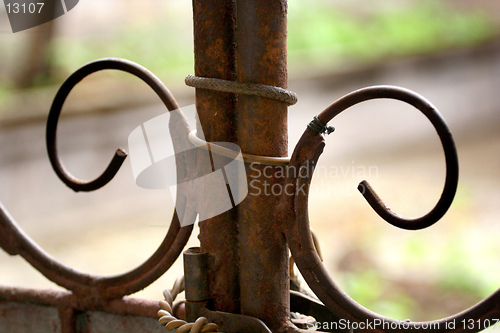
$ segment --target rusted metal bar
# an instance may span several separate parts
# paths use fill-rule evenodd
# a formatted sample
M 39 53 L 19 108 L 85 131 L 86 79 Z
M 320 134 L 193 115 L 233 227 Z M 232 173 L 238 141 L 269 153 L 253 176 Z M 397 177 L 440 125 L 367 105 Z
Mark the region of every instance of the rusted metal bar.
M 156 315 L 159 308 L 157 301 L 137 299 L 125 297 L 121 299 L 110 300 L 99 305 L 87 306 L 80 295 L 75 295 L 69 292 L 63 291 L 0 287 L 0 312 L 4 315 L 0 315 L 0 332 L 59 332 L 63 333 L 86 332 L 114 332 L 118 331 L 123 332 L 161 332 L 165 330 L 157 325 Z
M 157 301 L 147 300 L 128 297 L 124 297 L 119 299 L 110 300 L 101 304 L 90 305 L 85 303 L 80 296 L 66 291 L 28 289 L 19 287 L 6 287 L 0 286 L 0 302 L 12 302 L 29 303 L 47 306 L 52 306 L 58 308 L 64 307 L 74 309 L 77 311 L 103 311 L 109 313 L 120 315 L 131 315 L 156 319 L 159 307 Z
M 185 288 L 186 298 L 187 301 L 198 302 L 207 301 L 209 297 L 208 287 L 206 277 L 207 279 L 207 253 L 197 247 L 195 248 L 190 248 L 183 253 L 184 263 Z
M 208 254 L 198 247 L 196 248 L 190 248 L 183 253 L 184 263 L 184 268 L 186 303 L 186 318 L 188 322 L 194 322 L 201 314 L 209 299 L 209 293 L 207 279 L 208 276 L 207 265 Z
M 76 325 L 76 311 L 73 307 L 62 306 L 58 307 L 58 312 L 61 328 L 61 332 L 64 333 L 75 333 L 77 332 Z
M 217 0 L 213 1 L 193 0 L 195 67 L 195 76 L 231 80 L 235 80 L 236 76 L 235 71 L 235 2 L 231 0 Z M 240 311 L 239 297 L 238 260 L 238 245 L 237 212 L 235 208 L 201 223 L 199 237 L 202 249 L 208 253 L 208 279 L 210 298 L 209 307 L 215 310 L 236 313 Z M 200 122 L 206 141 L 213 141 L 236 142 L 236 94 L 200 89 L 196 89 L 196 107 Z M 199 161 L 198 165 L 204 165 L 203 161 Z
M 308 221 L 308 190 L 315 166 L 325 146 L 321 133 L 333 131 L 326 124 L 343 110 L 359 102 L 377 98 L 393 98 L 409 103 L 424 113 L 434 126 L 444 148 L 447 170 L 445 185 L 440 200 L 428 214 L 416 219 L 404 219 L 389 210 L 366 182 L 361 183 L 359 189 L 378 214 L 391 224 L 406 229 L 420 229 L 430 226 L 444 215 L 453 200 L 458 182 L 458 160 L 452 136 L 440 115 L 430 103 L 412 92 L 396 87 L 381 86 L 359 90 L 336 101 L 313 120 L 299 142 L 288 166 L 281 163 L 260 164 L 247 162 L 246 169 L 250 188 L 248 197 L 238 207 L 200 223 L 201 248 L 191 249 L 185 252 L 186 309 L 192 321 L 202 314 L 228 331 L 275 332 L 306 332 L 291 325 L 289 310 L 290 306 L 288 244 L 300 270 L 311 288 L 325 305 L 293 293 L 293 300 L 321 320 L 337 321 L 341 319 L 358 325 L 361 330 L 369 332 L 461 332 L 482 330 L 481 321 L 500 317 L 500 290 L 473 307 L 459 314 L 430 323 L 400 321 L 383 317 L 367 310 L 345 295 L 328 276 L 315 248 Z M 144 263 L 131 271 L 112 277 L 96 276 L 77 271 L 57 261 L 41 250 L 17 225 L 0 203 L 0 244 L 10 255 L 20 255 L 50 280 L 66 288 L 72 292 L 42 291 L 0 287 L 0 304 L 12 309 L 14 303 L 27 303 L 53 307 L 59 316 L 60 330 L 64 333 L 77 332 L 78 320 L 88 320 L 98 312 L 155 318 L 159 305 L 155 302 L 122 297 L 147 286 L 167 270 L 182 250 L 191 232 L 191 226 L 180 228 L 178 215 L 188 214 L 194 220 L 196 213 L 189 201 L 189 194 L 179 192 L 174 216 L 168 233 L 157 251 Z M 194 0 L 195 73 L 198 78 L 217 79 L 240 82 L 239 87 L 255 84 L 287 88 L 286 51 L 286 0 L 221 0 L 211 1 Z M 196 103 L 199 119 L 198 130 L 207 141 L 238 142 L 244 154 L 265 163 L 270 160 L 261 157 L 282 157 L 287 155 L 287 106 L 283 100 L 274 100 L 265 95 L 221 92 L 198 88 L 196 92 Z M 56 134 L 57 122 L 64 100 L 74 86 L 89 73 L 104 69 L 120 69 L 140 77 L 155 90 L 169 110 L 178 108 L 175 100 L 157 78 L 146 70 L 130 62 L 116 59 L 102 59 L 86 65 L 69 77 L 56 96 L 47 125 L 47 144 L 50 158 L 59 177 L 75 191 L 95 190 L 111 180 L 126 156 L 120 149 L 104 174 L 90 182 L 78 180 L 65 171 L 57 155 Z M 212 150 L 207 154 L 192 150 L 180 157 L 177 167 L 179 181 L 214 170 L 202 170 L 204 165 L 217 166 L 219 157 Z M 168 126 L 182 129 L 174 141 L 174 148 L 187 143 L 189 130 L 185 119 L 177 114 Z M 472 320 L 478 323 L 473 329 L 451 325 Z M 211 187 L 209 192 L 202 192 L 202 196 L 211 195 L 210 201 L 219 199 Z
M 273 176 L 269 177 L 263 170 L 276 167 L 252 164 L 247 166 L 247 175 L 250 187 L 248 197 L 238 206 L 240 239 L 240 262 L 241 314 L 258 317 L 274 332 L 282 329 L 288 325 L 289 313 L 289 297 L 288 252 L 282 221 L 275 218 L 274 213 L 279 197 L 279 193 L 265 192 L 266 188 L 279 188 L 283 180 Z M 237 80 L 242 82 L 263 84 L 287 88 L 286 44 L 287 2 L 283 0 L 276 1 L 258 0 L 237 0 Z M 287 155 L 287 104 L 261 97 L 239 94 L 238 99 L 238 141 L 243 152 L 248 154 L 283 157 Z
M 409 90 L 392 86 L 374 86 L 358 90 L 344 96 L 333 103 L 319 114 L 317 121 L 322 124 L 326 124 L 336 116 L 346 109 L 354 105 L 368 100 L 385 98 L 399 100 L 414 106 L 424 114 L 434 127 L 442 144 L 445 156 L 446 166 L 446 176 L 445 183 L 441 197 L 433 209 L 422 217 L 410 219 L 406 219 L 391 211 L 382 201 L 368 183 L 364 180 L 359 184 L 358 189 L 374 210 L 385 220 L 391 224 L 400 228 L 411 230 L 416 230 L 426 228 L 434 224 L 446 213 L 453 201 L 457 189 L 459 173 L 458 158 L 452 135 L 440 113 L 431 103 L 421 96 Z
M 78 179 L 73 176 L 66 170 L 61 161 L 58 154 L 57 143 L 57 126 L 64 102 L 73 88 L 82 80 L 89 75 L 98 71 L 111 69 L 123 71 L 131 74 L 141 79 L 155 91 L 169 111 L 179 109 L 177 102 L 171 93 L 157 77 L 145 68 L 133 62 L 122 59 L 108 58 L 110 59 L 100 59 L 89 63 L 83 66 L 69 76 L 61 86 L 54 98 L 47 121 L 46 134 L 46 142 L 49 159 L 55 172 L 62 182 L 75 191 L 92 191 L 100 188 L 107 184 L 116 174 L 127 156 L 127 153 L 121 148 L 117 149 L 108 166 L 102 174 L 92 181 L 86 181 Z
M 0 244 L 10 255 L 20 255 L 50 280 L 69 290 L 81 296 L 81 302 L 100 304 L 109 299 L 116 298 L 136 292 L 146 287 L 162 275 L 173 263 L 180 254 L 190 236 L 192 224 L 181 229 L 177 213 L 184 215 L 186 208 L 186 197 L 178 193 L 176 209 L 168 232 L 163 242 L 152 256 L 138 267 L 128 272 L 111 277 L 96 276 L 75 270 L 54 259 L 40 248 L 19 227 L 0 202 L 0 230 L 3 236 Z M 56 95 L 48 118 L 46 135 L 49 158 L 57 174 L 63 182 L 75 191 L 88 191 L 96 189 L 106 184 L 117 172 L 126 155 L 120 148 L 117 152 L 111 163 L 103 174 L 95 180 L 87 182 L 75 178 L 65 170 L 57 153 L 56 129 L 60 113 L 65 100 L 73 87 L 90 74 L 102 70 L 111 69 L 124 71 L 141 79 L 156 92 L 168 110 L 172 111 L 179 108 L 177 103 L 172 95 L 159 79 L 142 66 L 127 60 L 110 58 L 93 61 L 83 66 L 67 78 Z M 180 131 L 184 130 L 185 142 L 189 131 L 184 118 L 174 114 L 170 120 L 170 126 L 176 126 Z M 177 166 L 180 171 L 178 177 L 185 177 L 186 164 L 194 164 L 191 156 L 186 153 L 179 161 Z M 176 150 L 182 144 L 177 137 L 172 139 Z
M 127 295 L 145 288 L 163 274 L 173 263 L 184 247 L 191 233 L 192 226 L 181 228 L 176 214 L 174 214 L 169 230 L 162 243 L 153 255 L 141 265 L 126 273 L 111 277 L 97 276 L 78 271 L 58 261 L 45 252 L 24 233 L 17 225 L 0 202 L 0 233 L 2 237 L 0 244 L 10 255 L 20 255 L 24 258 L 35 268 L 50 280 L 80 296 L 79 302 L 88 306 L 106 303 L 107 300 Z
M 282 196 L 282 200 L 278 208 L 280 216 L 287 221 L 287 236 L 292 254 L 303 276 L 316 295 L 335 316 L 351 323 L 362 324 L 365 332 L 454 332 L 479 331 L 478 326 L 472 329 L 457 324 L 473 319 L 477 323 L 487 323 L 487 319 L 499 318 L 500 314 L 500 289 L 481 302 L 467 310 L 453 316 L 432 322 L 405 322 L 381 316 L 366 309 L 345 295 L 329 276 L 316 251 L 310 231 L 308 216 L 308 190 L 314 171 L 314 167 L 323 151 L 325 144 L 323 136 L 313 126 L 306 130 L 296 146 L 290 162 L 289 168 L 305 170 L 296 177 L 289 177 L 286 182 L 294 196 Z M 424 113 L 434 126 L 442 142 L 445 153 L 447 166 L 447 176 L 442 196 L 436 207 L 430 213 L 415 221 L 402 219 L 392 224 L 408 229 L 412 229 L 436 222 L 448 208 L 453 198 L 456 189 L 458 177 L 458 162 L 452 137 L 444 121 L 436 109 L 423 98 L 410 91 L 398 88 L 385 86 L 364 89 L 344 97 L 335 102 L 318 116 L 323 128 L 332 118 L 343 110 L 359 102 L 375 98 L 393 98 L 409 103 Z M 297 191 L 301 187 L 306 191 Z

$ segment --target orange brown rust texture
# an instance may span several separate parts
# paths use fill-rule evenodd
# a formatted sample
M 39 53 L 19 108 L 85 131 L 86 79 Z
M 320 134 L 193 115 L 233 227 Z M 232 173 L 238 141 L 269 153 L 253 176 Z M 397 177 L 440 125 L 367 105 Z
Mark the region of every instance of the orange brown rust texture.
M 289 326 L 289 301 L 288 250 L 283 231 L 283 222 L 274 216 L 279 197 L 275 195 L 250 195 L 238 207 L 237 211 L 230 211 L 200 224 L 200 236 L 201 246 L 209 255 L 209 279 L 210 307 L 215 310 L 246 314 L 261 319 L 274 331 L 280 331 Z M 286 22 L 287 6 L 286 1 L 248 0 L 206 2 L 194 0 L 195 72 L 197 76 L 271 85 L 287 88 L 286 42 Z M 201 125 L 207 141 L 222 141 L 237 142 L 245 153 L 268 156 L 287 156 L 287 105 L 281 102 L 255 96 L 239 95 L 196 89 L 196 103 Z M 283 179 L 267 179 L 263 176 L 255 178 L 261 187 L 265 183 L 280 185 Z M 254 165 L 255 170 L 267 167 Z M 252 172 L 247 164 L 247 176 Z
M 286 41 L 286 1 L 239 1 L 238 6 L 237 39 L 238 43 L 237 52 L 237 80 L 243 82 L 257 83 L 287 88 Z M 238 120 L 239 142 L 243 152 L 260 155 L 271 156 L 287 156 L 287 107 L 281 102 L 254 96 L 238 95 Z M 244 141 L 240 138 L 245 135 Z
M 277 195 L 255 195 L 252 188 L 248 197 L 238 207 L 240 234 L 240 270 L 241 310 L 243 314 L 259 318 L 273 331 L 279 331 L 287 327 L 289 319 L 289 301 L 288 250 L 283 231 L 282 220 L 275 218 L 275 212 L 279 199 Z M 237 2 L 237 44 L 236 69 L 238 81 L 264 84 L 287 88 L 286 43 L 286 1 L 242 0 Z M 238 113 L 238 141 L 243 152 L 257 155 L 272 156 L 287 156 L 287 107 L 284 103 L 255 96 L 239 95 L 237 107 Z M 258 188 L 263 189 L 265 183 L 280 186 L 283 179 L 265 177 L 262 170 L 271 166 L 253 165 L 247 168 L 247 176 L 252 175 L 250 180 Z
M 209 1 L 193 0 L 194 26 L 195 75 L 202 77 L 235 80 L 235 2 L 223 0 Z M 200 233 L 199 237 L 202 249 L 208 253 L 208 279 L 210 302 L 209 307 L 221 311 L 236 313 L 240 312 L 239 299 L 237 217 L 234 209 L 200 223 Z M 236 142 L 236 117 L 235 110 L 236 98 L 234 94 L 201 89 L 196 89 L 196 106 L 202 129 L 206 140 L 211 141 Z M 199 161 L 198 165 L 204 165 Z

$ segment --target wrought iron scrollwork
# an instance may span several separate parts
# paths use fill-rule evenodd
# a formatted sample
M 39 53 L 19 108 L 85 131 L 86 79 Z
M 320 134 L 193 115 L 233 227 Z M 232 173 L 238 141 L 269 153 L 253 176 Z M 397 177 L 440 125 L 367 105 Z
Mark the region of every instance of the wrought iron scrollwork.
M 129 271 L 115 276 L 97 276 L 78 271 L 60 262 L 41 249 L 29 236 L 24 233 L 4 207 L 0 204 L 0 244 L 10 255 L 20 255 L 51 281 L 75 293 L 83 303 L 95 304 L 107 299 L 118 298 L 141 290 L 159 278 L 173 263 L 180 254 L 190 236 L 192 229 L 192 225 L 181 228 L 177 214 L 185 212 L 174 212 L 169 229 L 163 241 L 155 252 L 144 263 Z M 55 96 L 47 122 L 46 138 L 49 157 L 56 173 L 65 184 L 76 191 L 91 191 L 102 187 L 114 177 L 126 157 L 126 153 L 121 149 L 117 150 L 111 162 L 102 175 L 91 181 L 83 181 L 72 176 L 64 167 L 58 155 L 57 150 L 56 130 L 63 103 L 70 92 L 83 78 L 97 71 L 110 69 L 123 71 L 131 74 L 143 80 L 156 92 L 168 110 L 180 109 L 173 96 L 160 80 L 145 68 L 133 62 L 121 59 L 110 58 L 97 60 L 89 63 L 80 68 L 67 78 Z M 182 196 L 177 196 L 179 203 L 176 207 L 186 209 L 186 198 Z M 185 130 L 186 141 L 189 132 L 186 124 L 185 128 L 181 126 L 179 130 Z M 189 163 L 188 159 L 180 159 L 179 163 Z M 176 116 L 176 121 L 184 121 Z
M 308 194 L 301 191 L 292 191 L 296 196 L 282 196 L 279 216 L 289 222 L 286 234 L 291 252 L 299 269 L 309 286 L 335 318 L 341 318 L 352 323 L 385 323 L 375 328 L 368 327 L 362 331 L 385 332 L 459 332 L 468 330 L 457 327 L 451 323 L 473 319 L 478 321 L 500 317 L 500 289 L 486 299 L 462 313 L 433 322 L 417 322 L 401 321 L 381 316 L 364 308 L 344 293 L 329 276 L 316 251 L 310 229 L 307 210 L 308 202 Z M 458 183 L 458 158 L 453 138 L 443 118 L 432 104 L 414 92 L 400 88 L 388 86 L 376 86 L 358 90 L 343 97 L 333 103 L 318 115 L 319 120 L 325 125 L 344 110 L 360 102 L 380 98 L 396 99 L 411 104 L 422 112 L 429 120 L 435 128 L 443 146 L 446 163 L 446 178 L 443 192 L 436 206 L 424 216 L 414 219 L 405 219 L 390 211 L 366 181 L 361 182 L 358 188 L 371 206 L 384 220 L 400 228 L 413 230 L 425 228 L 437 222 L 446 212 L 452 203 Z M 308 190 L 313 174 L 313 168 L 322 153 L 325 146 L 324 138 L 319 131 L 307 128 L 297 145 L 291 158 L 290 167 L 298 169 L 309 168 L 304 177 L 298 177 L 286 180 L 287 184 L 300 188 L 304 185 Z
M 75 191 L 92 191 L 100 188 L 107 184 L 117 173 L 128 154 L 123 149 L 118 148 L 104 172 L 99 176 L 93 180 L 89 181 L 78 179 L 69 173 L 65 168 L 58 154 L 57 145 L 57 127 L 62 108 L 65 101 L 72 89 L 82 80 L 87 76 L 93 73 L 103 70 L 118 70 L 126 72 L 139 78 L 151 87 L 160 98 L 169 111 L 180 109 L 174 97 L 162 82 L 153 74 L 145 68 L 133 62 L 123 59 L 110 58 L 93 61 L 83 66 L 68 77 L 59 89 L 53 101 L 48 117 L 46 129 L 46 142 L 49 159 L 54 170 L 58 177 L 69 187 Z
M 295 195 L 282 195 L 276 217 L 287 221 L 285 233 L 293 258 L 306 281 L 323 304 L 292 293 L 291 297 L 292 303 L 299 304 L 307 303 L 317 317 L 332 319 L 341 318 L 353 322 L 380 321 L 388 324 L 389 329 L 369 329 L 365 331 L 390 332 L 401 332 L 409 330 L 417 332 L 456 332 L 464 330 L 450 328 L 449 322 L 467 319 L 487 319 L 500 317 L 500 290 L 473 307 L 457 315 L 434 322 L 433 330 L 423 323 L 400 321 L 383 317 L 366 309 L 347 296 L 331 279 L 318 256 L 309 225 L 307 208 L 308 204 L 308 191 L 287 191 Z M 362 181 L 358 188 L 371 206 L 384 220 L 397 227 L 410 230 L 422 229 L 433 225 L 446 213 L 453 201 L 458 183 L 458 158 L 453 138 L 444 120 L 436 108 L 424 98 L 410 90 L 389 86 L 376 86 L 358 90 L 335 101 L 315 118 L 316 126 L 308 126 L 296 147 L 288 165 L 289 169 L 309 168 L 308 173 L 289 173 L 285 186 L 308 189 L 314 172 L 313 168 L 323 151 L 325 144 L 322 132 L 330 132 L 326 124 L 347 108 L 364 101 L 381 98 L 395 99 L 410 104 L 422 112 L 433 125 L 444 149 L 446 168 L 446 176 L 442 194 L 433 209 L 423 216 L 412 219 L 403 218 L 390 210 L 366 181 Z M 10 255 L 21 255 L 34 267 L 52 281 L 73 292 L 83 304 L 92 305 L 133 293 L 147 286 L 163 274 L 172 264 L 182 251 L 191 233 L 192 225 L 181 229 L 177 212 L 173 216 L 170 228 L 163 242 L 149 259 L 138 267 L 126 273 L 110 277 L 93 276 L 73 269 L 57 261 L 38 247 L 17 225 L 0 203 L 0 244 Z M 65 169 L 57 151 L 56 131 L 59 118 L 64 102 L 71 91 L 84 77 L 101 70 L 120 70 L 138 77 L 151 87 L 170 111 L 180 109 L 173 96 L 157 77 L 144 68 L 132 62 L 119 59 L 100 59 L 85 65 L 68 77 L 55 96 L 48 119 L 46 131 L 47 148 L 50 161 L 58 177 L 74 191 L 92 191 L 104 186 L 115 176 L 126 157 L 126 151 L 118 149 L 104 172 L 94 180 L 88 181 L 75 178 Z M 208 319 L 218 319 L 246 321 L 248 325 L 258 325 L 250 319 L 240 315 L 213 312 L 201 307 L 198 312 L 205 314 Z M 187 214 L 195 220 L 196 212 L 189 212 L 188 197 L 178 194 L 176 206 L 182 210 L 181 215 Z M 187 144 L 191 137 L 189 127 L 186 123 L 180 130 L 182 135 L 174 140 L 174 150 L 177 145 Z M 197 164 L 187 155 L 177 161 L 177 167 L 186 169 Z
M 431 211 L 423 216 L 412 219 L 408 219 L 404 218 L 390 210 L 379 197 L 367 181 L 364 180 L 359 184 L 358 189 L 378 215 L 389 223 L 395 226 L 403 229 L 414 230 L 422 229 L 430 226 L 439 220 L 447 211 L 453 201 L 458 183 L 459 172 L 458 157 L 452 135 L 444 120 L 438 111 L 431 103 L 421 96 L 409 90 L 392 86 L 374 86 L 355 91 L 346 95 L 333 103 L 318 115 L 319 119 L 326 124 L 343 111 L 348 108 L 362 102 L 374 99 L 379 99 L 383 98 L 399 100 L 407 103 L 413 106 L 422 112 L 433 125 L 438 135 L 444 150 L 446 169 L 446 176 L 443 191 L 439 200 Z

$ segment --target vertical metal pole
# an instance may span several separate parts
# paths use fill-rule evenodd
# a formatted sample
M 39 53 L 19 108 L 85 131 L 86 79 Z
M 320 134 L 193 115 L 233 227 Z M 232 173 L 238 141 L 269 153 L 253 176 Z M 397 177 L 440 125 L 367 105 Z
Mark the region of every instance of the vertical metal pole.
M 75 309 L 71 307 L 59 307 L 58 309 L 58 313 L 60 321 L 61 327 L 61 332 L 64 333 L 76 333 L 77 331 L 76 323 L 77 319 L 77 315 Z
M 234 0 L 193 0 L 194 29 L 195 72 L 197 76 L 230 80 L 235 80 L 235 4 Z M 210 298 L 209 307 L 216 310 L 235 313 L 240 312 L 239 301 L 239 282 L 238 275 L 239 259 L 238 254 L 237 211 L 234 209 L 220 215 L 200 223 L 200 233 L 199 237 L 202 249 L 208 253 L 208 282 Z M 196 89 L 196 106 L 206 141 L 236 142 L 236 112 L 235 108 L 236 98 L 234 94 L 201 89 Z
M 208 291 L 208 287 L 206 279 L 207 271 L 207 253 L 202 251 L 200 247 L 193 247 L 183 252 L 184 266 L 185 285 L 186 301 L 199 302 L 207 301 L 209 297 Z
M 240 269 L 241 313 L 261 319 L 274 332 L 287 325 L 289 314 L 289 290 L 288 251 L 281 221 L 273 216 L 282 189 L 283 178 L 279 179 L 274 176 L 277 167 L 259 165 L 249 165 L 247 169 L 250 184 L 248 197 L 238 206 L 238 212 L 240 239 Z M 257 83 L 287 88 L 286 40 L 286 24 L 287 4 L 286 0 L 237 0 L 237 55 L 236 60 L 237 80 L 242 82 Z M 237 108 L 238 112 L 238 142 L 243 152 L 257 155 L 274 156 L 287 156 L 287 105 L 281 102 L 257 96 L 239 95 Z
M 209 297 L 207 278 L 207 260 L 208 256 L 207 253 L 202 251 L 198 246 L 194 248 L 190 248 L 183 253 L 184 264 L 185 290 L 187 303 L 186 304 L 186 319 L 190 322 L 194 322 L 199 317 L 197 312 L 201 302 L 203 308 L 203 303 L 207 301 Z
M 275 332 L 288 325 L 289 313 L 289 300 L 288 251 L 281 221 L 274 218 L 274 211 L 279 199 L 279 187 L 283 180 L 267 174 L 273 174 L 273 167 L 261 165 L 247 165 L 248 180 L 252 182 L 248 197 L 238 206 L 237 212 L 233 210 L 201 223 L 199 236 L 202 249 L 208 253 L 208 280 L 210 299 L 209 307 L 217 310 L 254 316 L 262 320 Z M 195 49 L 195 74 L 199 76 L 286 87 L 287 83 L 286 48 L 286 22 L 287 4 L 285 0 L 219 0 L 213 1 L 193 0 Z M 257 155 L 274 156 L 287 156 L 287 107 L 284 103 L 265 98 L 240 94 L 237 98 L 234 94 L 196 89 L 197 112 L 207 141 L 221 141 L 238 142 L 243 152 Z M 274 184 L 276 192 L 269 191 Z

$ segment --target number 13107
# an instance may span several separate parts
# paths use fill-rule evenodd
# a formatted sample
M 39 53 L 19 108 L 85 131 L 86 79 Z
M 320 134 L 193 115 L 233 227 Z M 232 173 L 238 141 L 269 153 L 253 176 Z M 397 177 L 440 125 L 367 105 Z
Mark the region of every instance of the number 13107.
M 44 3 L 28 3 L 30 4 L 22 3 L 23 4 L 17 3 L 7 3 L 6 5 L 7 13 L 10 14 L 10 13 L 17 14 L 19 13 L 24 14 L 30 13 L 31 14 L 37 14 L 41 13 Z

